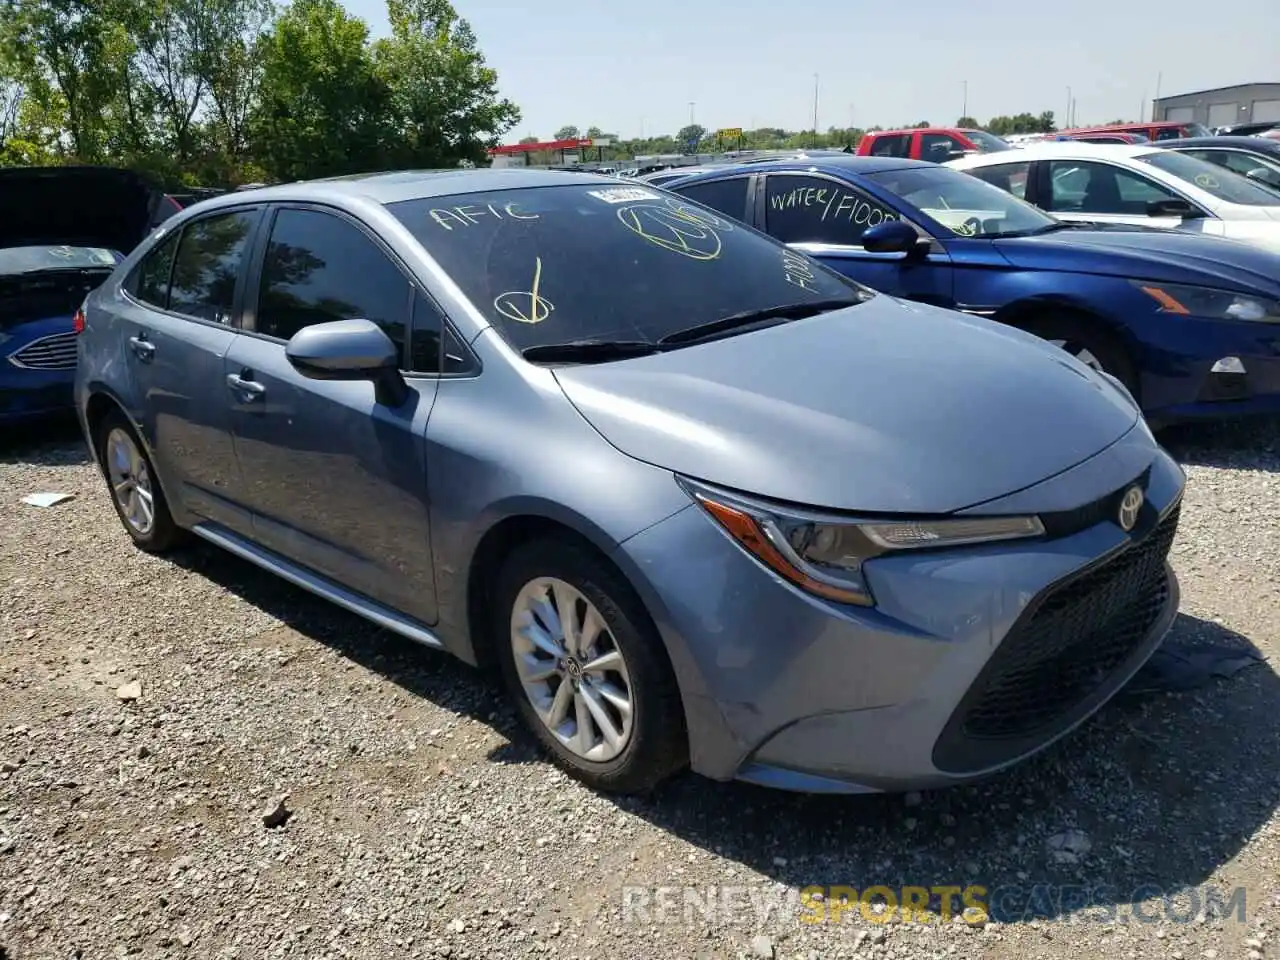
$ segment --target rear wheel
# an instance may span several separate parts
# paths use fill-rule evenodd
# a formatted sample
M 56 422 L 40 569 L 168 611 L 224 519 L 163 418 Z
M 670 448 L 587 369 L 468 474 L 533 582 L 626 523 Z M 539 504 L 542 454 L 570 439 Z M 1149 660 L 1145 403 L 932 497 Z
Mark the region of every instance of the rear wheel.
M 585 549 L 559 540 L 543 540 L 517 548 L 501 569 L 496 594 L 495 639 L 504 678 L 524 722 L 560 766 L 592 787 L 623 793 L 650 789 L 687 763 L 687 734 L 675 679 L 659 637 L 624 579 Z
M 1036 317 L 1025 324 L 1023 328 L 1068 352 L 1087 365 L 1116 377 L 1136 397 L 1138 388 L 1136 371 L 1127 351 L 1119 338 L 1097 322 L 1069 314 L 1048 314 Z
M 146 551 L 158 553 L 169 549 L 181 539 L 182 531 L 174 522 L 150 461 L 133 427 L 122 414 L 114 410 L 102 419 L 95 432 L 96 450 L 114 505 L 123 525 L 137 546 Z

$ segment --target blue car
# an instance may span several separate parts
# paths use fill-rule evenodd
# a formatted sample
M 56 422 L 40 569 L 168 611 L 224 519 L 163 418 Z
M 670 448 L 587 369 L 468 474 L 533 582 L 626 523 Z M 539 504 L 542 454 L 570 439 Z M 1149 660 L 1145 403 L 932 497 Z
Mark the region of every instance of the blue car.
M 979 178 L 928 163 L 890 158 L 850 157 L 724 167 L 669 182 L 663 188 L 705 204 L 761 230 L 843 274 L 891 295 L 988 318 L 1034 333 L 1120 380 L 1138 399 L 1152 426 L 1188 419 L 1280 411 L 1280 256 L 1238 242 L 1131 227 L 1101 227 L 1064 223 Z
M 686 765 L 705 775 L 804 790 L 893 790 L 954 783 L 999 770 L 1043 748 L 1088 718 L 1144 663 L 1177 614 L 1178 585 L 1166 560 L 1177 526 L 1185 479 L 1118 382 L 1019 330 L 878 294 L 703 206 L 648 186 L 580 172 L 476 170 L 397 173 L 283 185 L 201 202 L 166 222 L 87 299 L 76 380 L 79 419 L 124 529 L 142 550 L 160 553 L 192 534 L 428 647 L 499 667 L 522 719 L 554 759 L 588 784 L 612 790 L 644 790 Z
M 147 235 L 162 196 L 135 172 L 100 167 L 0 168 L 0 425 L 8 425 L 72 411 L 76 347 L 74 315 L 89 293 L 109 276 L 117 264 Z

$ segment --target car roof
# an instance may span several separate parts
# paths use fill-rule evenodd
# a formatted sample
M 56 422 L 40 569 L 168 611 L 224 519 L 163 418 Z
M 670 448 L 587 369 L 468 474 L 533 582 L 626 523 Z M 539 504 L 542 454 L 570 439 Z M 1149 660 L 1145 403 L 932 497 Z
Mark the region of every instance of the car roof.
M 771 169 L 791 172 L 798 171 L 814 171 L 832 174 L 848 174 L 863 175 L 914 167 L 925 168 L 937 168 L 939 164 L 901 158 L 851 155 L 844 154 L 839 156 L 823 156 L 804 159 L 783 158 L 770 162 L 744 162 L 722 165 L 712 169 L 705 168 L 690 175 L 696 176 L 704 172 L 708 175 L 742 172 L 756 172 L 762 169 Z
M 1131 160 L 1153 153 L 1158 148 L 1149 143 L 1134 144 L 1112 143 L 1091 143 L 1074 140 L 1052 140 L 1019 145 L 1014 150 L 988 154 L 977 154 L 951 161 L 947 165 L 957 169 L 964 169 L 1029 160 L 1046 159 L 1102 159 Z
M 205 201 L 200 206 L 207 210 L 218 206 L 241 204 L 247 201 L 268 202 L 279 200 L 330 200 L 343 197 L 370 200 L 380 204 L 461 194 L 556 185 L 618 184 L 617 177 L 588 173 L 526 168 L 485 169 L 407 170 L 350 175 L 241 190 Z
M 1251 136 L 1238 136 L 1225 135 L 1215 136 L 1173 139 L 1156 142 L 1160 147 L 1171 148 L 1184 146 L 1207 147 L 1234 147 L 1252 149 L 1267 153 L 1280 153 L 1280 142 L 1263 138 Z

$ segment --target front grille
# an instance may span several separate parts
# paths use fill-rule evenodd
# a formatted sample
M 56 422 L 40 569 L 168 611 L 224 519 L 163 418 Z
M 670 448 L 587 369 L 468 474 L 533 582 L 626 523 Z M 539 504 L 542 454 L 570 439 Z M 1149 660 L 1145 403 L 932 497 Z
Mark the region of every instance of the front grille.
M 1049 588 L 1029 606 L 990 659 L 955 712 L 934 749 L 935 765 L 953 772 L 988 767 L 1019 756 L 1060 732 L 1100 703 L 1126 665 L 1138 654 L 1169 600 L 1170 585 L 1164 567 L 1176 532 L 1180 507 L 1175 507 L 1154 529 L 1109 560 L 1068 581 Z
M 44 337 L 32 342 L 10 356 L 10 362 L 20 367 L 38 370 L 66 370 L 75 368 L 77 360 L 77 348 L 76 335 L 73 331 Z

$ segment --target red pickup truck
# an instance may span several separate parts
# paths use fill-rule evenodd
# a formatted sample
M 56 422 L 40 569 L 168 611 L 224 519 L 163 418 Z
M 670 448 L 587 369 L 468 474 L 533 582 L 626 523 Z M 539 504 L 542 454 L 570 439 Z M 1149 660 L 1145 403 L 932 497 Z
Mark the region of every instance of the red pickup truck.
M 862 155 L 900 157 L 941 163 L 971 153 L 984 153 L 1012 149 L 1010 144 L 998 137 L 981 130 L 965 128 L 915 128 L 902 130 L 866 132 L 859 142 L 856 153 Z

